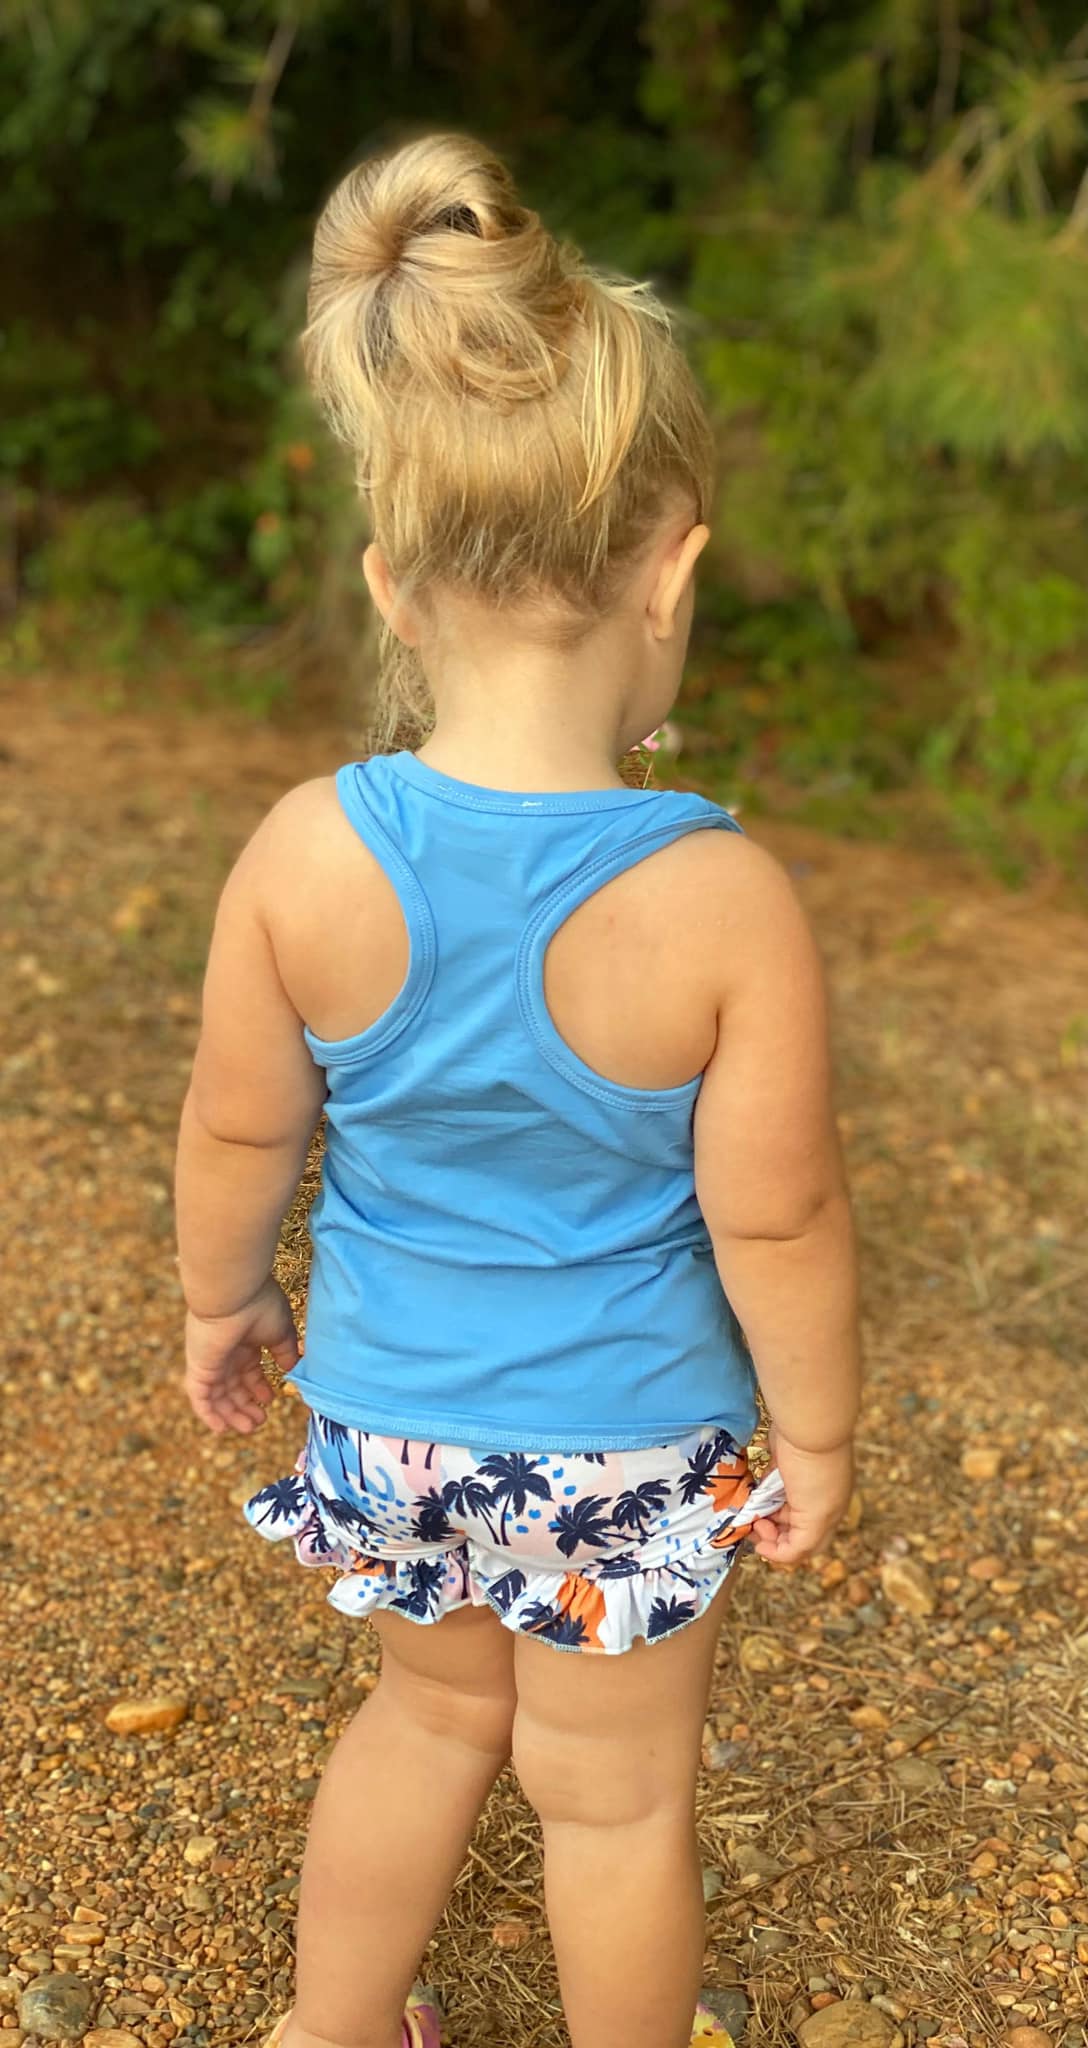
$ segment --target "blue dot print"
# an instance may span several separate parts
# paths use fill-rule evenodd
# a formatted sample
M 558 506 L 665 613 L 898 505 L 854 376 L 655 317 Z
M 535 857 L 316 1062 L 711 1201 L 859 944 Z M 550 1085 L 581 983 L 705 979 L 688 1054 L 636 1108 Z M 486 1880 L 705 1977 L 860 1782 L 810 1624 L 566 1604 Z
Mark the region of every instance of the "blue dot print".
M 516 1533 L 523 1534 L 528 1533 L 528 1529 L 526 1524 L 516 1524 L 515 1529 Z
M 577 1486 L 574 1484 L 569 1484 L 563 1488 L 564 1496 L 573 1496 L 577 1491 Z
M 533 1508 L 529 1510 L 529 1517 L 531 1520 L 540 1518 L 542 1511 L 538 1508 Z

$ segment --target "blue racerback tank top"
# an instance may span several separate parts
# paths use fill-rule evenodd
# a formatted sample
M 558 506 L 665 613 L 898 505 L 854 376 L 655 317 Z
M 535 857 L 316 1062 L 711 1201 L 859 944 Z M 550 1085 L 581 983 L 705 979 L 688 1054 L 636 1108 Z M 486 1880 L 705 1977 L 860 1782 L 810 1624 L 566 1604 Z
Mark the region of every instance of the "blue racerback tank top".
M 404 752 L 342 767 L 335 781 L 343 811 L 396 888 L 411 944 L 406 979 L 389 1009 L 363 1033 L 329 1042 L 306 1030 L 308 1048 L 327 1076 L 327 1139 L 320 1189 L 310 1218 L 313 1257 L 303 1358 L 291 1377 L 307 1404 L 334 1419 L 383 1434 L 483 1448 L 615 1450 L 669 1443 L 699 1425 L 720 1424 L 743 1444 L 756 1425 L 754 1371 L 719 1280 L 694 1184 L 692 1116 L 702 1077 L 657 1092 L 611 1083 L 581 1061 L 558 1032 L 544 1001 L 543 970 L 548 941 L 580 902 L 651 852 L 696 829 L 738 829 L 725 811 L 695 794 L 627 789 L 515 794 L 460 783 Z

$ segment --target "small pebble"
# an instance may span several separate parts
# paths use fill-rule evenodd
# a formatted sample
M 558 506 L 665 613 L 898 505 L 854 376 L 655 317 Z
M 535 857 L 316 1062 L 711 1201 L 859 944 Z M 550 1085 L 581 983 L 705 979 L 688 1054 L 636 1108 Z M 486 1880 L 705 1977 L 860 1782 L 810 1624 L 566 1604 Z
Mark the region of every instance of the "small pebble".
M 775 1928 L 759 1928 L 752 1936 L 753 1948 L 757 1957 L 781 1953 L 796 1947 L 796 1938 L 784 1930 Z
M 213 1838 L 205 1836 L 193 1836 L 186 1842 L 183 1852 L 185 1862 L 194 1867 L 200 1867 L 211 1861 L 216 1854 L 218 1845 Z
M 962 1453 L 960 1459 L 960 1469 L 966 1477 L 979 1480 L 991 1480 L 997 1477 L 1000 1472 L 1002 1463 L 1002 1453 L 999 1447 L 976 1445 L 967 1447 Z
M 939 1769 L 926 1759 L 914 1756 L 906 1756 L 889 1765 L 890 1773 L 904 1789 L 912 1791 L 926 1791 L 942 1789 L 944 1782 Z
M 784 1669 L 789 1662 L 788 1652 L 777 1638 L 768 1633 L 748 1634 L 741 1638 L 738 1655 L 742 1670 L 751 1674 L 763 1674 Z
M 757 1877 L 762 1881 L 773 1881 L 784 1874 L 785 1866 L 778 1860 L 753 1844 L 741 1842 L 732 1847 L 731 1854 L 735 1868 L 742 1878 Z
M 531 1929 L 524 1921 L 507 1920 L 496 1923 L 492 1928 L 491 1939 L 495 1947 L 505 1950 L 518 1950 L 525 1946 L 531 1938 Z
M 936 1603 L 936 1597 L 929 1577 L 924 1568 L 911 1558 L 892 1558 L 885 1561 L 880 1567 L 880 1583 L 885 1597 L 893 1607 L 917 1617 L 924 1617 L 933 1613 Z
M 105 1717 L 105 1725 L 114 1733 L 128 1735 L 171 1729 L 181 1724 L 189 1714 L 189 1701 L 184 1695 L 171 1694 L 119 1701 L 112 1706 Z

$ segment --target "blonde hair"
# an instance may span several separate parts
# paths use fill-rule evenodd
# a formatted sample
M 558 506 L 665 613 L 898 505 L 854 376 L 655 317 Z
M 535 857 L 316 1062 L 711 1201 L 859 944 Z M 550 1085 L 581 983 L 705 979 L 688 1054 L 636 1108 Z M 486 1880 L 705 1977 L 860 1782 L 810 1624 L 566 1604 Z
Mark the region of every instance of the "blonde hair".
M 443 135 L 419 140 L 355 168 L 332 193 L 316 229 L 303 355 L 311 384 L 336 434 L 350 445 L 373 532 L 398 583 L 418 595 L 437 582 L 471 590 L 499 604 L 539 604 L 559 635 L 577 637 L 608 604 L 624 566 L 632 562 L 674 496 L 689 502 L 696 520 L 706 517 L 712 485 L 712 442 L 704 408 L 665 309 L 650 288 L 591 269 L 575 247 L 557 241 L 517 199 L 508 171 L 487 149 L 466 137 Z M 429 698 L 418 660 L 386 633 L 382 650 L 381 737 L 387 745 L 418 734 L 429 722 Z

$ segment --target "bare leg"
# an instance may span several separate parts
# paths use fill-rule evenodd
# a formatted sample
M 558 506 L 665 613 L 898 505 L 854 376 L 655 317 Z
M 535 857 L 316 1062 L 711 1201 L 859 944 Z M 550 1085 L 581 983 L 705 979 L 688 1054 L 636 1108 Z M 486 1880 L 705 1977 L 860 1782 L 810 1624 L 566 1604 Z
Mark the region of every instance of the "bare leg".
M 514 1704 L 512 1638 L 488 1610 L 465 1608 L 427 1627 L 388 1613 L 375 1617 L 383 1652 L 379 1685 L 343 1733 L 326 1767 L 314 1807 L 301 1878 L 296 2001 L 282 2048 L 398 2048 L 404 2004 L 424 1948 L 445 1906 L 486 1796 L 509 1753 Z
M 513 1761 L 543 1826 L 547 1907 L 572 2048 L 688 2048 L 700 1982 L 704 1940 L 704 1907 L 694 1823 L 694 1789 L 717 1635 L 734 1576 L 703 1618 L 665 1641 L 616 1656 L 567 1654 L 523 1636 L 516 1643 L 517 1704 Z

